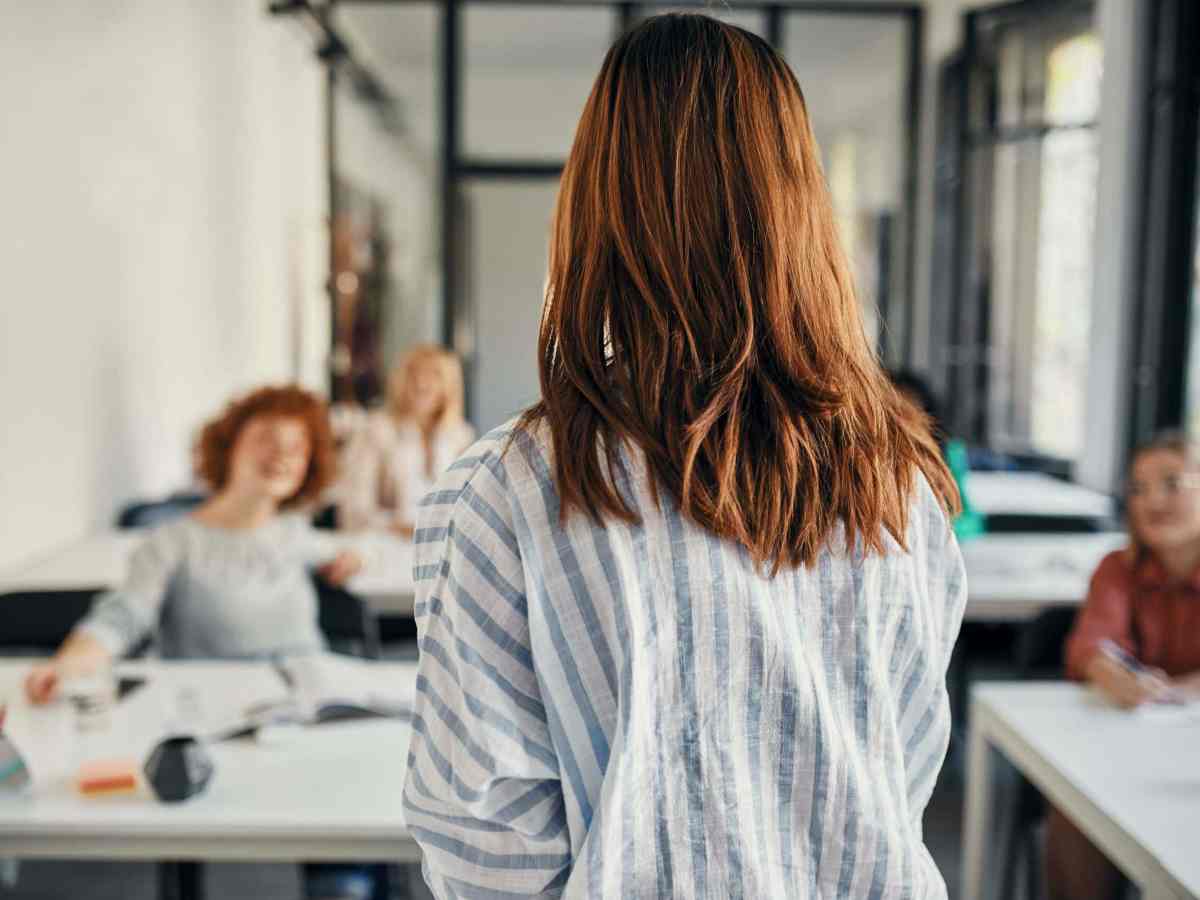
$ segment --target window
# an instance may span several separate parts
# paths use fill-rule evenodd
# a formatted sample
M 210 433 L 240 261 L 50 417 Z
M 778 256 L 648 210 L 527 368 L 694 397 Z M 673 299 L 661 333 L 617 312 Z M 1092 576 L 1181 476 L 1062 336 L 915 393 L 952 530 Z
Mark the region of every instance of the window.
M 965 53 L 947 66 L 942 79 L 942 123 L 938 164 L 936 257 L 951 270 L 935 277 L 935 307 L 944 303 L 950 312 L 933 316 L 933 346 L 943 348 L 937 381 L 946 387 L 950 428 L 964 437 L 1002 450 L 1072 461 L 1083 452 L 1092 287 L 1093 240 L 1098 159 L 1095 126 L 1099 108 L 1103 50 L 1092 27 L 1090 3 L 1017 3 L 967 13 Z
M 795 12 L 783 15 L 783 53 L 801 85 L 824 167 L 839 230 L 851 264 L 868 331 L 889 364 L 902 365 L 907 354 L 909 297 L 907 245 L 900 238 L 909 231 L 905 189 L 907 158 L 906 129 L 913 113 L 907 98 L 911 22 L 903 18 Z
M 1041 207 L 1036 256 L 1037 281 L 1030 374 L 1031 384 L 1028 440 L 1032 447 L 1055 457 L 1076 458 L 1082 450 L 1088 356 L 1098 158 L 1095 131 L 1084 123 L 1094 122 L 1099 108 L 1101 53 L 1098 39 L 1091 33 L 1062 40 L 1047 56 L 1046 120 L 1052 128 L 1041 141 L 1040 199 Z M 1020 443 L 1024 435 L 1010 432 L 1011 437 Z

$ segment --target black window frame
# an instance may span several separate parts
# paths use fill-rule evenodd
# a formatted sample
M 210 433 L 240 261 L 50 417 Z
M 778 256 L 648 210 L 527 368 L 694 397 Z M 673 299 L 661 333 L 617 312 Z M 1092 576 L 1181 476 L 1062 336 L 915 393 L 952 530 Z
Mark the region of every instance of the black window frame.
M 470 5 L 494 5 L 510 7 L 606 8 L 614 11 L 618 35 L 634 25 L 641 16 L 656 9 L 693 7 L 702 12 L 711 5 L 704 0 L 567 0 L 432 0 L 440 9 L 439 109 L 441 228 L 440 266 L 443 291 L 441 334 L 443 342 L 464 357 L 468 387 L 472 383 L 470 339 L 473 318 L 464 262 L 465 212 L 461 188 L 466 180 L 542 180 L 559 178 L 565 161 L 515 158 L 471 158 L 462 147 L 463 75 L 463 9 Z M 881 289 L 878 304 L 881 323 L 879 353 L 887 365 L 910 367 L 914 352 L 915 274 L 925 13 L 920 3 L 871 2 L 867 0 L 749 0 L 732 8 L 764 14 L 767 40 L 782 51 L 788 15 L 798 13 L 891 18 L 906 24 L 905 136 L 902 163 L 900 223 L 890 222 L 883 241 L 902 240 L 904 307 L 897 305 L 887 290 Z M 325 94 L 328 177 L 331 209 L 336 198 L 336 140 L 337 70 L 349 62 L 358 70 L 362 70 L 346 40 L 333 27 L 334 10 L 367 5 L 431 5 L 431 0 L 332 0 L 319 5 L 302 0 L 277 0 L 269 5 L 273 12 L 307 15 L 325 32 L 317 54 L 330 66 Z M 890 283 L 890 255 L 881 272 L 882 284 Z M 335 287 L 330 277 L 329 290 L 332 305 Z

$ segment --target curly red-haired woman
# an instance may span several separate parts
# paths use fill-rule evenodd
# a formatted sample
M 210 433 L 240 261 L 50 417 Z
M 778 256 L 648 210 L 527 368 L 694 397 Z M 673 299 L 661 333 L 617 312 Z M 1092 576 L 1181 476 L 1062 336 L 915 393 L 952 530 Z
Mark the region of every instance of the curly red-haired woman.
M 214 495 L 189 516 L 156 527 L 132 558 L 124 585 L 101 596 L 50 662 L 35 667 L 26 681 L 30 699 L 40 703 L 52 698 L 63 675 L 100 668 L 152 637 L 165 658 L 250 658 L 319 650 L 324 644 L 318 627 L 316 597 L 308 572 L 310 566 L 325 564 L 325 573 L 336 581 L 350 576 L 361 563 L 352 551 L 337 552 L 333 537 L 313 531 L 303 517 L 284 514 L 315 498 L 333 478 L 333 450 L 324 403 L 312 394 L 291 386 L 262 388 L 234 402 L 202 431 L 195 454 L 198 473 L 211 487 Z M 169 595 L 170 617 L 163 615 Z
M 124 585 L 99 597 L 88 615 L 79 623 L 52 660 L 32 668 L 25 685 L 32 702 L 51 700 L 64 678 L 102 668 L 152 637 L 165 658 L 260 658 L 322 650 L 324 643 L 318 624 L 317 598 L 308 570 L 319 566 L 326 579 L 337 583 L 354 574 L 362 563 L 343 538 L 313 530 L 301 511 L 317 498 L 334 478 L 334 448 L 324 401 L 296 386 L 264 387 L 234 401 L 202 430 L 195 452 L 196 473 L 212 488 L 213 496 L 189 516 L 156 527 L 133 555 Z M 359 866 L 312 866 L 305 877 L 310 897 L 367 897 L 373 889 L 371 872 Z

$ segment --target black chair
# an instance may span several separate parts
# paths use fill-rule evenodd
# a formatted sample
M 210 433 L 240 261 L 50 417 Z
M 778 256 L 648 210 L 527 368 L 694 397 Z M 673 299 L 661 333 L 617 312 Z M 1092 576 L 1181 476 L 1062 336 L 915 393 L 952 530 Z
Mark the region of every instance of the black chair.
M 986 528 L 989 533 L 1094 533 L 1112 531 L 1117 527 L 1113 519 L 1107 516 L 1075 515 L 1048 515 L 1021 513 L 994 513 L 987 516 Z
M 334 650 L 350 653 L 372 659 L 382 658 L 382 644 L 377 618 L 366 602 L 360 597 L 342 587 L 333 585 L 319 575 L 313 574 L 313 582 L 317 592 L 320 628 Z
M 7 656 L 46 655 L 53 653 L 61 644 L 71 630 L 89 610 L 99 590 L 58 590 L 54 591 L 17 591 L 0 595 L 0 654 Z
M 1013 806 L 1009 827 L 1005 836 L 1003 857 L 1005 861 L 1001 897 L 1010 898 L 1015 896 L 1016 874 L 1023 861 L 1025 869 L 1026 885 L 1025 900 L 1037 900 L 1040 895 L 1040 875 L 1043 867 L 1042 854 L 1037 838 L 1037 826 L 1047 813 L 1046 803 L 1039 791 L 1022 776 L 1018 775 L 1014 790 Z M 1044 680 L 1061 678 L 1065 667 L 1064 646 L 1075 619 L 1076 610 L 1072 608 L 1052 608 L 1044 611 L 1022 629 L 1017 638 L 1015 658 L 1017 677 L 1026 680 Z
M 116 526 L 122 529 L 148 527 L 166 522 L 184 515 L 197 507 L 206 499 L 205 495 L 197 493 L 176 493 L 163 500 L 153 501 L 136 501 L 125 506 L 118 515 Z

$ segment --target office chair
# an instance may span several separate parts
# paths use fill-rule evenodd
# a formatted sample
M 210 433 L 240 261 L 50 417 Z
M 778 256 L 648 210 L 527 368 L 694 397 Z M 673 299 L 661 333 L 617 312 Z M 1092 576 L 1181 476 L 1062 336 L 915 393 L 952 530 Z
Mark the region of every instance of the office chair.
M 123 529 L 154 526 L 180 517 L 200 505 L 207 498 L 202 493 L 175 493 L 161 501 L 135 501 L 125 506 L 119 514 L 116 523 L 118 528 Z
M 1038 844 L 1036 826 L 1047 814 L 1046 802 L 1037 789 L 1020 774 L 1014 788 L 1013 811 L 1003 845 L 1004 871 L 1001 898 L 1014 898 L 1016 871 L 1024 860 L 1026 883 L 1026 900 L 1037 900 L 1040 896 L 1040 877 L 1043 867 L 1042 852 Z M 1064 646 L 1076 616 L 1074 607 L 1046 609 L 1023 628 L 1016 639 L 1016 676 L 1023 680 L 1061 679 L 1065 667 Z
M 1111 531 L 1118 527 L 1110 516 L 1048 515 L 1021 513 L 993 513 L 988 515 L 986 528 L 989 533 L 1039 533 L 1043 534 L 1084 533 L 1095 533 Z
M 342 587 L 332 585 L 314 572 L 312 579 L 317 592 L 320 629 L 328 640 L 332 649 L 377 660 L 382 657 L 382 643 L 377 619 L 367 603 L 360 597 Z
M 7 656 L 48 655 L 58 648 L 74 626 L 89 610 L 99 590 L 57 590 L 53 591 L 17 591 L 0 595 L 0 654 Z M 19 614 L 13 614 L 11 610 L 19 610 Z
M 58 649 L 74 627 L 89 611 L 94 600 L 104 590 L 98 589 L 74 590 L 38 590 L 11 592 L 0 595 L 0 611 L 8 603 L 17 604 L 19 615 L 0 615 L 0 656 L 50 656 Z M 148 637 L 126 654 L 128 658 L 137 658 L 145 655 L 153 644 Z

